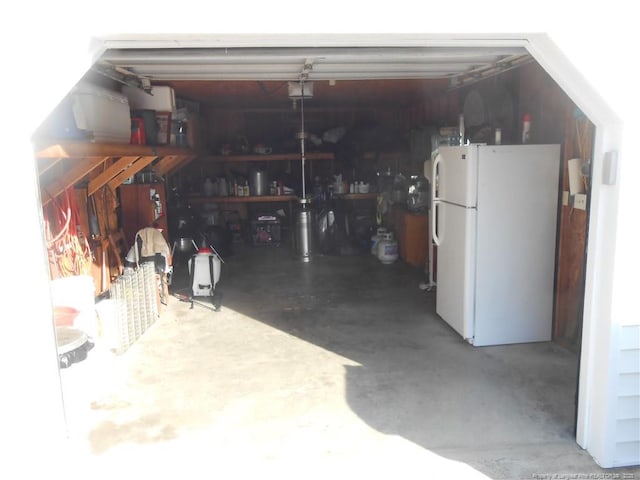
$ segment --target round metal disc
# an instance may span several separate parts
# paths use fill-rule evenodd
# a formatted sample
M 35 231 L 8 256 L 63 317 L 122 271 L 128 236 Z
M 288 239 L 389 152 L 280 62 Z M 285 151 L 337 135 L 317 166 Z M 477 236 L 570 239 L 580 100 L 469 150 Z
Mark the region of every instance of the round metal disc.
M 464 119 L 465 125 L 471 127 L 483 125 L 486 121 L 485 101 L 479 91 L 474 89 L 467 94 L 464 103 Z
M 70 327 L 63 326 L 61 327 L 56 327 L 56 338 L 58 349 L 58 354 L 61 355 L 74 350 L 85 344 L 88 340 L 88 336 L 83 331 Z

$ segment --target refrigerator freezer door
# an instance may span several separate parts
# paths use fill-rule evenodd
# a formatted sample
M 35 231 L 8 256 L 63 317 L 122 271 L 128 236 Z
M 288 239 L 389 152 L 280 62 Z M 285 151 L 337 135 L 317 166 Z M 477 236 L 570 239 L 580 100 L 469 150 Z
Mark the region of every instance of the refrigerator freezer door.
M 559 145 L 532 145 L 528 146 L 492 146 L 480 147 L 478 169 L 478 211 L 475 320 L 474 345 L 478 346 L 543 341 L 551 340 L 552 325 L 553 295 L 560 152 Z
M 446 322 L 464 338 L 469 339 L 473 337 L 473 322 L 475 245 L 476 213 L 475 209 L 461 207 L 443 202 L 438 204 L 437 215 L 437 231 L 440 241 L 438 249 L 438 267 L 436 297 L 436 311 L 442 318 Z
M 437 188 L 435 195 L 436 199 L 467 207 L 475 207 L 477 199 L 477 159 L 478 145 L 458 147 L 452 146 L 440 146 L 438 155 L 434 161 L 436 166 Z

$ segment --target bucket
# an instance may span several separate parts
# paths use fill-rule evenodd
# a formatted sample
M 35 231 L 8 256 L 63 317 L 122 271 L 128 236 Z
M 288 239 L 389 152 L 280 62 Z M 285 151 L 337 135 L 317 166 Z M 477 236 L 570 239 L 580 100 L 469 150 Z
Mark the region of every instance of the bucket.
M 71 307 L 63 306 L 54 306 L 53 309 L 54 319 L 54 323 L 56 327 L 63 327 L 65 326 L 72 327 L 76 318 L 80 312 L 76 309 Z
M 93 277 L 86 275 L 80 275 L 55 279 L 50 282 L 51 288 L 51 292 L 52 306 L 54 310 L 54 318 L 58 314 L 57 322 L 68 323 L 73 312 L 76 312 L 73 318 L 73 323 L 74 327 L 78 328 L 93 336 L 95 335 L 97 327 L 95 305 L 95 286 Z

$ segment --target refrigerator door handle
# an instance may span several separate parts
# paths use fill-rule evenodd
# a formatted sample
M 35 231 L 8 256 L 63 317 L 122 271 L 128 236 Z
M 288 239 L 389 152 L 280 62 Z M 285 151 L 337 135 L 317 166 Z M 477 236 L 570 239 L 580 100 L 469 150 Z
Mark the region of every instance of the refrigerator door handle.
M 435 157 L 432 163 L 432 176 L 431 174 L 432 187 L 431 191 L 432 197 L 432 203 L 434 203 L 439 200 L 440 200 L 439 195 L 439 190 L 438 192 L 439 186 L 438 177 L 439 165 L 441 161 L 442 156 L 438 153 Z
M 441 242 L 438 236 L 437 221 L 438 214 L 437 213 L 440 200 L 438 196 L 438 171 L 440 162 L 442 158 L 440 154 L 437 154 L 432 163 L 432 187 L 431 191 L 432 199 L 431 226 L 432 232 L 432 238 L 433 242 L 436 246 L 440 246 Z
M 432 238 L 433 242 L 436 246 L 440 246 L 441 242 L 438 233 L 437 223 L 438 211 L 438 207 L 441 202 L 435 198 L 432 204 L 431 224 L 432 228 Z

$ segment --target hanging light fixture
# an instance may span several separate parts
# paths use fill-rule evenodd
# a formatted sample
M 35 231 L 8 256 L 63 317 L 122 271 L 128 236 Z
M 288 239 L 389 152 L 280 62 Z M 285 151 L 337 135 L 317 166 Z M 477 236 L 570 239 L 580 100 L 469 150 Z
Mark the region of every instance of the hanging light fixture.
M 301 126 L 299 135 L 301 155 L 302 186 L 302 199 L 306 198 L 306 191 L 305 168 L 305 140 L 306 134 L 305 130 L 304 107 L 304 93 L 305 89 L 304 80 L 301 75 L 300 83 L 300 87 L 301 95 L 300 99 L 301 113 Z

